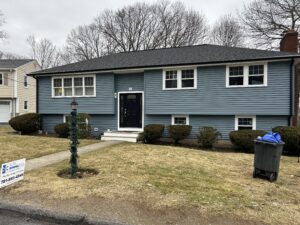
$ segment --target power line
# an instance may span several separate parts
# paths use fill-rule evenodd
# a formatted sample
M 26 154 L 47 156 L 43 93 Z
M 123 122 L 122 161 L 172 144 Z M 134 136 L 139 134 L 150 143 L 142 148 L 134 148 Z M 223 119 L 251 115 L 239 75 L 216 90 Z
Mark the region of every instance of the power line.
M 6 79 L 14 81 L 20 83 L 24 84 L 25 82 L 20 81 L 10 78 L 6 77 L 8 78 L 5 78 L 2 80 Z M 27 82 L 27 86 L 28 85 L 36 87 L 36 85 L 30 84 Z M 7 86 L 9 86 L 8 84 Z M 12 87 L 12 86 L 11 85 L 11 87 Z

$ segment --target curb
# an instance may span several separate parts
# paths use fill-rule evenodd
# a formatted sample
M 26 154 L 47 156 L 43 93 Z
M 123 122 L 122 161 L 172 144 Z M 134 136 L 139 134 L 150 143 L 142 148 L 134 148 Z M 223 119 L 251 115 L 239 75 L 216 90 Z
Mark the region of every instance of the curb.
M 122 224 L 117 222 L 111 221 L 100 221 L 96 219 L 87 217 L 85 216 L 74 214 L 64 213 L 55 211 L 38 209 L 33 207 L 29 205 L 21 205 L 13 203 L 5 202 L 1 201 L 3 202 L 0 202 L 0 211 L 6 212 L 7 214 L 11 213 L 15 213 L 20 214 L 24 216 L 24 215 L 32 219 L 38 220 L 42 220 L 46 222 L 50 222 L 59 224 L 68 225 L 129 225 L 127 224 Z

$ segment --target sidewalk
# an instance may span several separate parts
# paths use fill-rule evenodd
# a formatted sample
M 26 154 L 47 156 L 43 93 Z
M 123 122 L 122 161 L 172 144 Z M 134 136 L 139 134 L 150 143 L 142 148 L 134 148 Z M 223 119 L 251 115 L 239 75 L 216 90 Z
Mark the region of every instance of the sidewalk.
M 36 169 L 57 163 L 70 158 L 70 151 L 64 151 L 56 153 L 32 159 L 26 161 L 26 166 L 25 171 L 28 171 Z M 120 141 L 107 141 L 105 142 L 101 142 L 93 144 L 78 148 L 78 153 L 79 155 L 97 150 L 103 148 L 108 147 L 122 142 Z

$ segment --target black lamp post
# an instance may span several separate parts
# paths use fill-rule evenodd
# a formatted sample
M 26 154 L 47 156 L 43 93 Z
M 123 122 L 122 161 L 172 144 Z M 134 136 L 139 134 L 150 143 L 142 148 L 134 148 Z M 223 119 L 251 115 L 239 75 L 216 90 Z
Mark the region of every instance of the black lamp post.
M 73 98 L 73 100 L 71 103 L 71 110 L 72 108 L 71 115 L 71 120 L 70 139 L 71 140 L 70 147 L 71 156 L 70 160 L 71 168 L 71 174 L 73 178 L 76 173 L 77 173 L 78 169 L 77 160 L 78 156 L 77 151 L 77 145 L 79 144 L 78 139 L 77 119 L 77 110 L 78 104 L 75 100 L 75 98 Z

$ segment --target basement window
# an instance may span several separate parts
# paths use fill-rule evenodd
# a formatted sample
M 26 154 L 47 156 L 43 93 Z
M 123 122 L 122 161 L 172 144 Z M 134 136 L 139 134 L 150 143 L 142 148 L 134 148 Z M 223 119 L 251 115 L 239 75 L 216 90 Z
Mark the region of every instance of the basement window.
M 189 125 L 189 116 L 187 115 L 172 115 L 172 120 L 171 122 L 173 122 L 170 124 L 175 125 Z

